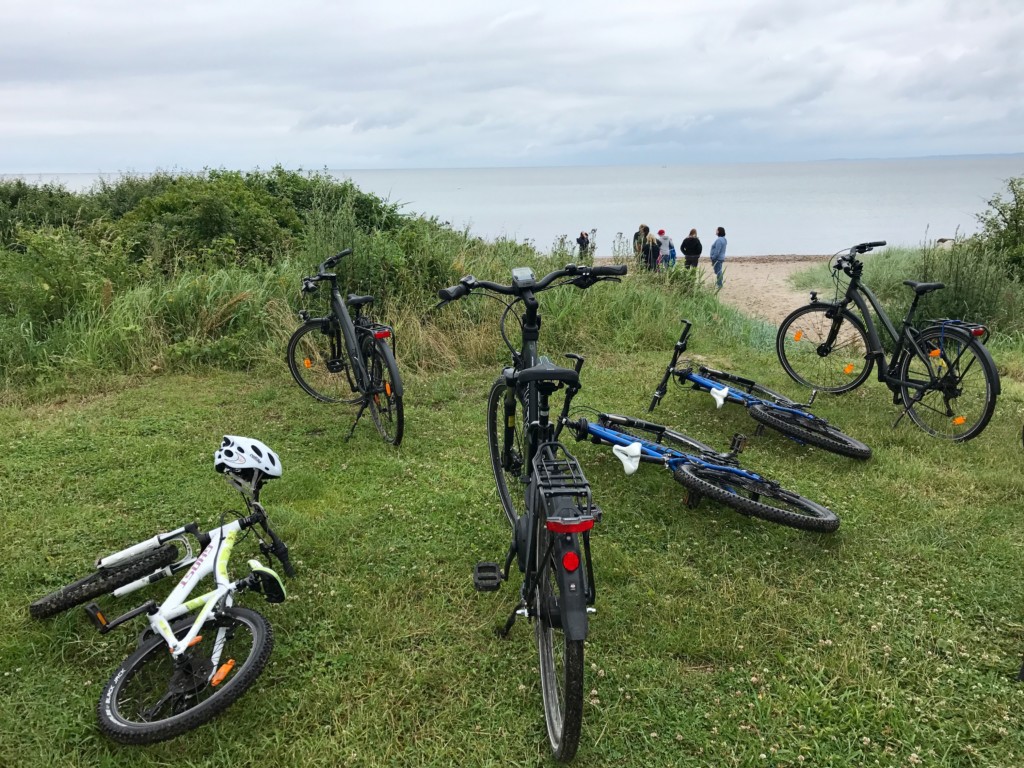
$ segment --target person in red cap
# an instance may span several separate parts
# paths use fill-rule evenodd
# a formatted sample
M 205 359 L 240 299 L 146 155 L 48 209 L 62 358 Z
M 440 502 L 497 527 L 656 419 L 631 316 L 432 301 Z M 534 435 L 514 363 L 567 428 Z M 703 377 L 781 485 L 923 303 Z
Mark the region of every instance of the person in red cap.
M 660 241 L 660 265 L 666 268 L 675 266 L 676 258 L 676 249 L 671 237 L 666 232 L 663 228 L 658 231 L 658 237 Z

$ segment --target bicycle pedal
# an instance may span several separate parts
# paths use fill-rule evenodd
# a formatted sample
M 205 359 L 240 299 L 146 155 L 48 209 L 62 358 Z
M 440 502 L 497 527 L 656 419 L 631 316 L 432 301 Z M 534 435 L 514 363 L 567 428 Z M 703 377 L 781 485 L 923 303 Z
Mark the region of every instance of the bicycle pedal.
M 344 371 L 346 367 L 346 363 L 340 359 L 334 359 L 326 361 L 326 366 L 329 372 L 334 373 L 340 373 Z
M 99 632 L 105 634 L 108 630 L 109 621 L 101 611 L 97 603 L 93 602 L 85 606 L 84 609 L 90 620 Z
M 503 575 L 499 565 L 494 562 L 479 562 L 474 566 L 473 577 L 474 588 L 478 591 L 487 592 L 497 591 L 500 587 L 503 580 Z

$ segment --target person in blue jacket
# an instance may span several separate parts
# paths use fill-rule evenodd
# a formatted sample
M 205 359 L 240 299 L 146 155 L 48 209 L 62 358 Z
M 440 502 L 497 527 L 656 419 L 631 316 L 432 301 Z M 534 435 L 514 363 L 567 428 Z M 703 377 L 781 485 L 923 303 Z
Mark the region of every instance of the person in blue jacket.
M 724 227 L 718 226 L 716 232 L 718 237 L 711 246 L 710 255 L 710 260 L 716 276 L 718 290 L 722 288 L 724 280 L 724 261 L 726 253 L 727 240 L 725 236 L 726 234 Z

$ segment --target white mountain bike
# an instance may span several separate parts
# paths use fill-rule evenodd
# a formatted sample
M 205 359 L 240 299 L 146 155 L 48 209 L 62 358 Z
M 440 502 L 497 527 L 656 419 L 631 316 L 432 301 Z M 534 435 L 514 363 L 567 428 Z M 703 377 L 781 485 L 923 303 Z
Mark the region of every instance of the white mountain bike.
M 169 739 L 202 725 L 233 703 L 254 683 L 269 659 L 273 642 L 271 626 L 259 612 L 232 604 L 237 593 L 249 589 L 260 593 L 271 603 L 284 601 L 286 594 L 279 575 L 256 560 L 249 560 L 250 574 L 232 582 L 227 566 L 236 543 L 254 530 L 264 554 L 276 556 L 289 576 L 295 575 L 284 543 L 270 527 L 266 511 L 258 500 L 263 482 L 282 475 L 279 457 L 260 441 L 227 435 L 215 455 L 215 467 L 242 495 L 248 512 L 217 528 L 203 533 L 195 522 L 159 535 L 96 561 L 96 572 L 31 603 L 30 615 L 45 618 L 108 593 L 118 598 L 187 568 L 187 572 L 161 605 L 151 600 L 111 620 L 92 602 L 85 609 L 102 635 L 144 613 L 150 625 L 140 637 L 138 648 L 120 666 L 103 689 L 97 709 L 101 730 L 114 740 L 129 744 L 145 744 Z M 197 584 L 213 573 L 215 589 L 190 599 Z M 199 542 L 196 555 L 187 535 Z M 184 556 L 179 557 L 178 545 L 184 548 Z

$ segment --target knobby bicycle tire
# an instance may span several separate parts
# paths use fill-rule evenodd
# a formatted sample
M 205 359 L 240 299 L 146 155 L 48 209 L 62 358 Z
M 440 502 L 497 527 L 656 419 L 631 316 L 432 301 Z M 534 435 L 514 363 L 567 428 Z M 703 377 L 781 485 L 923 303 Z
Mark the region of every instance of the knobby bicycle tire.
M 571 761 L 577 751 L 581 733 L 584 686 L 584 640 L 567 640 L 563 631 L 552 618 L 559 610 L 559 592 L 555 570 L 553 547 L 548 546 L 554 535 L 538 525 L 537 552 L 540 558 L 544 552 L 551 552 L 546 563 L 540 563 L 538 570 L 538 586 L 535 592 L 535 615 L 534 631 L 537 648 L 546 726 L 550 746 L 555 759 L 564 762 Z
M 125 744 L 149 744 L 172 738 L 206 723 L 233 703 L 254 683 L 269 659 L 273 645 L 273 634 L 269 623 L 259 612 L 234 605 L 222 610 L 217 617 L 203 626 L 199 641 L 184 653 L 189 658 L 177 668 L 164 639 L 158 636 L 144 641 L 137 650 L 124 661 L 105 686 L 96 708 L 101 730 L 112 739 Z M 214 670 L 207 654 L 212 651 L 220 628 L 226 628 L 224 650 L 218 670 Z M 252 640 L 242 661 L 232 655 L 234 641 L 243 631 Z M 177 626 L 176 635 L 180 638 L 188 631 L 190 624 L 184 623 Z M 223 679 L 215 684 L 210 681 L 223 672 Z M 158 716 L 166 706 L 170 709 L 166 716 Z
M 333 340 L 324 331 L 324 324 L 320 322 L 310 322 L 302 325 L 295 331 L 289 340 L 286 357 L 290 372 L 296 382 L 308 394 L 321 402 L 354 404 L 362 401 L 362 395 L 353 392 L 349 374 L 351 366 L 339 332 L 335 334 Z
M 29 613 L 34 618 L 40 619 L 49 617 L 99 597 L 173 563 L 178 559 L 178 549 L 172 544 L 165 544 L 158 549 L 144 553 L 131 561 L 106 569 L 100 569 L 37 600 L 30 604 Z
M 368 336 L 364 339 L 363 351 L 370 382 L 370 387 L 368 407 L 375 427 L 385 442 L 398 446 L 401 442 L 404 431 L 404 409 L 401 380 L 392 349 L 386 342 Z
M 794 381 L 816 390 L 836 394 L 847 392 L 857 388 L 868 379 L 874 360 L 866 355 L 869 348 L 867 333 L 861 320 L 844 307 L 839 314 L 840 324 L 835 342 L 827 354 L 821 354 L 821 347 L 830 334 L 835 319 L 825 316 L 836 308 L 826 304 L 811 304 L 797 309 L 782 321 L 776 339 L 776 350 L 779 361 L 786 372 Z
M 524 512 L 524 499 L 522 477 L 525 467 L 525 452 L 524 434 L 517 411 L 512 414 L 513 430 L 512 445 L 506 447 L 504 426 L 505 421 L 504 404 L 506 393 L 510 390 L 503 376 L 495 381 L 488 396 L 487 415 L 486 423 L 489 455 L 500 502 L 510 525 L 514 528 L 518 519 Z M 503 457 L 507 452 L 510 456 L 510 467 L 503 466 Z M 514 401 L 514 408 L 518 408 L 518 403 Z
M 817 532 L 832 532 L 840 526 L 840 520 L 835 513 L 823 506 L 768 481 L 742 477 L 726 471 L 683 462 L 674 471 L 675 479 L 690 490 L 726 504 L 741 513 L 802 530 Z M 775 506 L 770 502 L 786 506 Z
M 925 385 L 920 388 L 901 385 L 900 396 L 910 418 L 924 431 L 934 436 L 956 442 L 964 442 L 977 436 L 987 425 L 993 414 L 999 389 L 998 373 L 987 352 L 977 340 L 956 328 L 933 326 L 924 329 L 915 338 L 916 344 L 929 358 L 922 358 L 912 347 L 900 363 L 899 376 L 902 381 L 919 381 Z M 932 380 L 931 372 L 939 376 L 938 380 Z
M 839 430 L 822 419 L 810 415 L 802 416 L 761 403 L 748 406 L 748 412 L 753 419 L 799 441 L 848 457 L 863 460 L 870 458 L 871 448 Z

